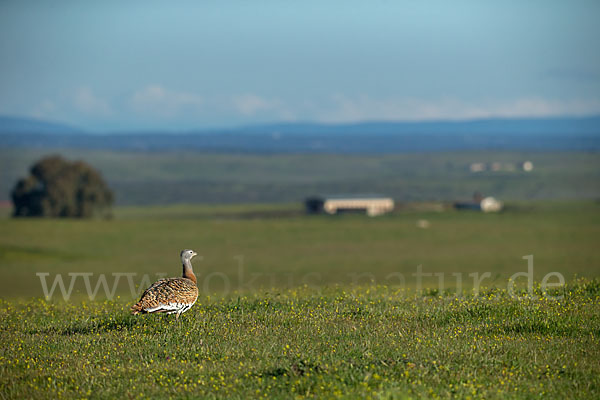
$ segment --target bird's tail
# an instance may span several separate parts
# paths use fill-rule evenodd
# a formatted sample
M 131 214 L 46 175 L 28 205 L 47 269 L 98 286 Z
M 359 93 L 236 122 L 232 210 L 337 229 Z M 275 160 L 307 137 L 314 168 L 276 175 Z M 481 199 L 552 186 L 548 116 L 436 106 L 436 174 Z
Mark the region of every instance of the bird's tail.
M 133 315 L 137 314 L 143 311 L 143 309 L 140 303 L 139 302 L 135 304 L 130 308 L 130 310 Z

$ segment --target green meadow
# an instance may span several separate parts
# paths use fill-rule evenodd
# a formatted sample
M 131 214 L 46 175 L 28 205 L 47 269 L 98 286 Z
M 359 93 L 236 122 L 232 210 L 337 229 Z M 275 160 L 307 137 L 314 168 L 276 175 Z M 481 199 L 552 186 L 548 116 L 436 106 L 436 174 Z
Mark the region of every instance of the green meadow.
M 0 398 L 382 398 L 598 398 L 600 391 L 600 255 L 596 249 L 600 230 L 600 203 L 593 201 L 511 202 L 501 214 L 453 211 L 426 204 L 405 204 L 392 214 L 372 219 L 361 215 L 305 216 L 300 204 L 213 206 L 185 205 L 117 208 L 111 220 L 0 219 Z M 201 256 L 193 260 L 201 294 L 196 305 L 178 320 L 166 315 L 129 316 L 128 309 L 141 289 L 161 274 L 180 275 L 179 250 L 192 247 Z M 526 276 L 515 278 L 515 297 L 508 290 L 511 275 L 528 272 L 528 255 L 532 258 L 533 293 L 528 292 Z M 540 284 L 548 273 L 562 274 L 567 284 L 544 292 Z M 66 300 L 56 280 L 60 276 L 67 292 L 73 286 Z M 41 279 L 54 292 L 46 300 Z M 547 282 L 557 282 L 555 274 Z
M 214 398 L 235 399 L 262 398 L 358 398 L 389 399 L 422 398 L 479 398 L 483 399 L 538 398 L 597 398 L 600 390 L 600 281 L 575 281 L 553 294 L 561 299 L 531 299 L 518 299 L 508 296 L 504 290 L 483 290 L 478 297 L 427 296 L 383 286 L 308 288 L 262 291 L 230 297 L 201 295 L 197 304 L 177 321 L 169 315 L 127 315 L 127 301 L 49 303 L 41 299 L 22 301 L 0 300 L 0 393 L 3 398 Z
M 153 280 L 160 274 L 174 276 L 180 274 L 179 253 L 184 247 L 194 249 L 202 256 L 194 261 L 200 288 L 210 293 L 257 290 L 270 287 L 323 286 L 339 284 L 376 284 L 416 286 L 417 267 L 425 274 L 445 274 L 424 276 L 421 282 L 443 289 L 456 288 L 459 273 L 463 288 L 472 287 L 474 273 L 491 275 L 481 282 L 485 286 L 505 286 L 510 275 L 527 270 L 527 261 L 521 257 L 533 255 L 534 279 L 540 281 L 549 272 L 559 272 L 566 279 L 600 276 L 600 254 L 595 250 L 600 232 L 600 204 L 594 201 L 509 203 L 505 212 L 498 214 L 485 214 L 476 212 L 436 211 L 407 206 L 390 215 L 374 218 L 357 215 L 331 216 L 306 216 L 300 204 L 229 206 L 169 206 L 117 208 L 112 220 L 0 219 L 0 293 L 7 298 L 44 296 L 39 273 L 46 274 L 49 289 L 57 276 L 61 276 L 67 287 L 71 278 L 68 273 L 87 273 L 93 290 L 101 273 L 106 275 L 110 291 L 122 296 L 132 295 L 127 278 L 139 285 L 145 273 Z M 86 296 L 84 280 L 75 276 L 72 295 Z M 420 220 L 429 222 L 429 228 L 418 228 Z M 113 274 L 124 274 L 115 286 Z M 105 294 L 104 286 L 99 286 L 99 299 Z M 55 298 L 60 298 L 60 287 L 55 286 Z M 445 280 L 443 287 L 436 283 L 441 279 Z

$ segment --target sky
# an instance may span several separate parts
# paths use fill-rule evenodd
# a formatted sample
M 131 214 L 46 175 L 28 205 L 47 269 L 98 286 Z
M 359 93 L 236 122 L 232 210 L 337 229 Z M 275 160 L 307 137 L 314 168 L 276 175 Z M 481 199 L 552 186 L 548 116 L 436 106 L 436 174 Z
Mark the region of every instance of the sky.
M 131 1 L 53 1 L 3 0 L 0 4 L 0 115 L 31 117 L 65 123 L 93 131 L 186 130 L 229 127 L 278 122 L 352 123 L 362 121 L 456 120 L 495 117 L 583 116 L 600 114 L 600 0 L 407 1 L 310 1 Z

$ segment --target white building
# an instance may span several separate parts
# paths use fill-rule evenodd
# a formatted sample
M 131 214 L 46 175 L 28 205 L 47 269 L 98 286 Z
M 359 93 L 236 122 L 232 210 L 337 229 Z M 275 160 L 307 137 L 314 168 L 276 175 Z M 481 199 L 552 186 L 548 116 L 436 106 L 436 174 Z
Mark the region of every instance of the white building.
M 470 171 L 474 173 L 487 171 L 486 170 L 486 164 L 481 162 L 477 162 L 475 163 L 471 163 L 470 166 Z
M 531 172 L 533 169 L 533 163 L 530 161 L 526 161 L 522 163 L 522 167 L 523 171 L 527 172 Z
M 393 211 L 394 207 L 394 200 L 388 197 L 373 195 L 358 196 L 354 195 L 348 196 L 317 196 L 309 198 L 305 202 L 308 213 L 317 213 L 324 212 L 328 214 L 337 214 L 347 212 L 363 212 L 370 216 L 378 216 Z
M 493 197 L 486 197 L 481 200 L 480 205 L 482 211 L 487 213 L 488 212 L 497 212 L 501 211 L 503 207 L 503 203 Z

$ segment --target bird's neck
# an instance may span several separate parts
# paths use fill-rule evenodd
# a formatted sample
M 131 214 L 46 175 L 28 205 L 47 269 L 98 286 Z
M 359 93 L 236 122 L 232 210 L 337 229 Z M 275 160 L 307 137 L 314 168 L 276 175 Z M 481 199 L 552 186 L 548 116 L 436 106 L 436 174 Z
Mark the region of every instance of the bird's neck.
M 197 280 L 195 275 L 193 271 L 191 262 L 189 260 L 185 260 L 183 263 L 183 277 L 191 280 L 195 283 L 197 283 Z

